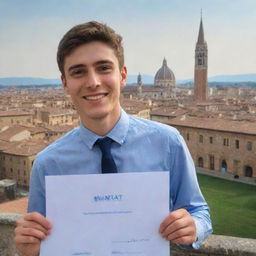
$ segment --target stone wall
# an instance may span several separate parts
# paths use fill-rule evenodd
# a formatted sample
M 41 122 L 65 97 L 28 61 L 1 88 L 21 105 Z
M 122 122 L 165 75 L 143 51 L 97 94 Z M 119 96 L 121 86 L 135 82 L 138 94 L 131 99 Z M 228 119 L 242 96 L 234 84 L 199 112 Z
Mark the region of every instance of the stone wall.
M 171 247 L 172 252 L 172 256 L 227 256 L 225 255 L 234 256 L 256 256 L 256 239 L 251 239 L 239 238 L 223 236 L 216 235 L 212 235 L 206 239 L 199 250 L 187 251 L 189 250 L 184 250 L 177 246 L 172 244 Z M 13 240 L 13 232 L 15 225 L 16 220 L 22 216 L 17 214 L 12 214 L 0 213 L 0 256 L 22 256 L 18 254 L 15 248 Z
M 13 233 L 16 220 L 22 215 L 15 214 L 9 213 L 11 214 L 5 213 L 0 213 L 0 255 L 3 256 L 20 256 L 20 254 L 18 254 L 15 248 L 13 240 Z
M 200 249 L 191 251 L 181 249 L 181 248 L 175 245 L 171 245 L 172 251 L 172 256 L 227 256 L 225 255 L 234 256 L 256 256 L 256 239 L 250 239 L 233 237 L 216 235 L 210 235 L 204 242 L 201 246 Z

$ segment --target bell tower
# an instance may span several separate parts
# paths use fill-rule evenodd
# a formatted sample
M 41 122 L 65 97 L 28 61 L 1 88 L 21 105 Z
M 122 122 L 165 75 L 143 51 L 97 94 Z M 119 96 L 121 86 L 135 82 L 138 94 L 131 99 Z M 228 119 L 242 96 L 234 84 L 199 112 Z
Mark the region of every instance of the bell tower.
M 140 72 L 139 75 L 137 77 L 137 90 L 140 97 L 141 97 L 142 93 L 142 78 Z
M 202 16 L 202 12 L 201 15 L 201 19 L 199 31 L 198 38 L 196 45 L 195 54 L 195 62 L 194 83 L 194 100 L 198 102 L 204 101 L 207 99 L 208 83 L 208 74 L 207 76 L 208 70 L 208 53 L 207 44 L 205 40 L 204 39 L 204 34 Z

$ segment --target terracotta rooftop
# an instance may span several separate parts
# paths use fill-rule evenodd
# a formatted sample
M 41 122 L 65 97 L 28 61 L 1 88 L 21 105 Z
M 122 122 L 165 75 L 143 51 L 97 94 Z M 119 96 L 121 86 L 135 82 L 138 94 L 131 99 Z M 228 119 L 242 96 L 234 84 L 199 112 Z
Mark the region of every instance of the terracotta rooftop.
M 201 129 L 205 129 L 221 131 L 236 133 L 245 134 L 256 135 L 256 122 L 238 121 L 234 121 L 222 119 L 212 118 L 195 118 L 189 117 L 183 118 L 178 117 L 178 118 L 171 119 L 165 122 L 167 124 L 174 126 L 180 126 L 197 128 Z
M 24 127 L 20 126 L 13 126 L 1 132 L 0 133 L 0 140 L 8 141 L 14 136 L 24 131 L 28 131 L 28 129 Z
M 27 115 L 25 116 L 32 115 L 31 113 L 23 111 L 13 110 L 8 110 L 4 111 L 0 111 L 0 117 L 13 116 L 22 116 Z
M 66 109 L 52 108 L 48 108 L 40 111 L 43 112 L 47 112 L 51 115 L 60 115 L 73 114 L 73 110 L 72 112 L 70 109 Z
M 142 93 L 145 92 L 160 92 L 164 89 L 153 85 L 152 86 L 148 85 L 149 86 L 142 86 Z M 138 87 L 136 86 L 126 86 L 120 91 L 125 92 L 136 92 L 138 89 Z
M 8 201 L 1 203 L 0 204 L 0 212 L 13 213 L 21 214 L 25 214 L 27 212 L 28 202 L 28 198 L 26 197 L 15 200 L 9 201 Z
M 4 153 L 16 155 L 30 156 L 35 155 L 41 151 L 50 144 L 48 142 L 41 140 L 29 140 L 31 141 L 15 142 L 9 142 L 8 146 L 4 145 L 2 150 Z
M 40 126 L 35 127 L 23 126 L 22 127 L 26 128 L 26 130 L 30 131 L 32 135 L 38 134 L 39 133 L 43 133 L 47 131 L 48 130 L 44 127 L 38 127 Z
M 186 114 L 188 111 L 189 110 L 180 109 L 172 110 L 174 109 L 161 108 L 157 108 L 159 109 L 155 109 L 150 112 L 151 115 L 166 116 L 175 117 Z
M 9 147 L 11 143 L 7 141 L 4 141 L 0 140 L 0 151 L 4 151 L 5 149 L 9 148 Z

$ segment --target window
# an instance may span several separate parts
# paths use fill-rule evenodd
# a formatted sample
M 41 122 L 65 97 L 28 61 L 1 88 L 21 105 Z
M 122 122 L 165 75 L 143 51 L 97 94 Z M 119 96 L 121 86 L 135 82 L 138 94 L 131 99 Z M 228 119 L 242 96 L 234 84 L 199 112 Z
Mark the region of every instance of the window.
M 235 141 L 236 149 L 239 149 L 239 140 L 237 140 Z
M 224 138 L 223 143 L 224 146 L 229 146 L 229 139 L 228 138 Z
M 245 176 L 248 177 L 252 177 L 253 175 L 253 168 L 250 166 L 245 166 Z
M 223 173 L 227 172 L 227 164 L 226 160 L 222 160 L 221 167 L 221 172 Z
M 199 135 L 199 142 L 202 143 L 203 143 L 203 135 Z
M 213 155 L 209 155 L 210 169 L 213 170 L 214 170 L 214 166 L 215 168 L 214 163 L 214 156 Z
M 209 140 L 210 144 L 213 144 L 213 137 L 209 137 Z
M 247 142 L 247 149 L 248 151 L 252 151 L 252 142 Z
M 24 165 L 26 165 L 26 161 L 25 160 L 23 161 Z
M 189 136 L 190 138 L 189 134 L 188 132 L 186 136 L 188 141 L 189 141 Z
M 204 167 L 204 164 L 203 159 L 204 158 L 200 157 L 198 159 L 198 166 L 202 168 Z

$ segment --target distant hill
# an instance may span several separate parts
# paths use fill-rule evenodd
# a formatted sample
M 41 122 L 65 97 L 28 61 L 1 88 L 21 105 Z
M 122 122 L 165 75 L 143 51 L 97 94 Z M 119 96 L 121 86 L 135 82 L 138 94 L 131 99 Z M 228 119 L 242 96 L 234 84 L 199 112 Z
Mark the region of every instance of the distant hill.
M 58 79 L 47 79 L 43 78 L 21 77 L 7 77 L 5 78 L 0 78 L 0 85 L 5 86 L 32 86 L 53 85 L 60 85 L 62 80 Z M 229 83 L 253 82 L 255 83 L 256 81 L 256 74 L 242 74 L 240 75 L 221 75 L 210 77 L 208 80 L 209 83 L 215 82 L 220 83 L 218 82 Z M 154 83 L 154 75 L 142 74 L 142 83 L 145 85 Z M 137 82 L 137 75 L 131 75 L 133 74 L 129 75 L 128 74 L 127 84 L 136 84 Z M 187 79 L 183 80 L 177 80 L 177 84 L 188 83 L 193 83 L 193 79 Z
M 256 74 L 242 74 L 240 75 L 220 75 L 211 77 L 207 80 L 210 82 L 256 82 Z
M 241 74 L 239 75 L 219 75 L 207 78 L 209 83 L 215 82 L 232 83 L 249 82 L 256 82 L 256 74 Z M 184 80 L 178 80 L 177 82 L 178 84 L 183 83 L 188 83 L 193 82 L 193 79 L 188 79 Z
M 59 79 L 49 79 L 41 78 L 23 77 L 9 77 L 5 78 L 0 78 L 0 85 L 9 86 L 20 86 L 45 85 L 51 84 L 56 85 L 61 84 L 61 80 Z

